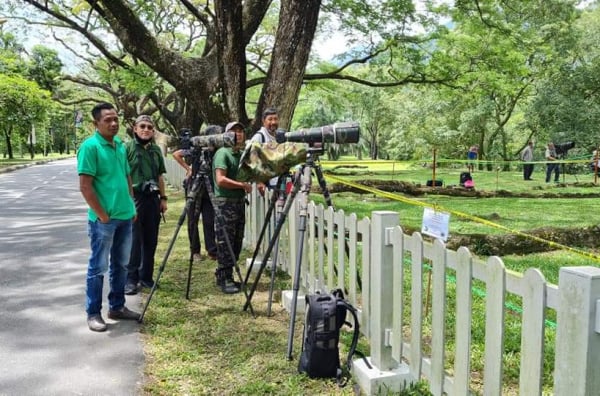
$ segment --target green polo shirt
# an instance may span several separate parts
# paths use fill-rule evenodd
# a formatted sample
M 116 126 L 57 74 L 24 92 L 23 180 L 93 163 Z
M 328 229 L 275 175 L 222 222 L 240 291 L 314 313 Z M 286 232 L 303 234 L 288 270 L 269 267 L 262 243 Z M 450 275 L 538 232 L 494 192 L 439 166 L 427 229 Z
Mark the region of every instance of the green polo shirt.
M 131 171 L 132 182 L 134 191 L 140 191 L 140 186 L 145 182 L 153 180 L 158 184 L 158 176 L 166 173 L 166 170 L 162 153 L 160 147 L 154 143 L 150 143 L 144 147 L 137 140 L 133 139 L 125 143 L 127 152 L 127 156 Z
M 130 168 L 127 160 L 126 149 L 119 137 L 114 136 L 114 146 L 104 139 L 104 138 L 97 130 L 94 135 L 88 138 L 81 144 L 77 153 L 77 166 L 78 174 L 93 176 L 93 187 L 100 203 L 111 219 L 127 220 L 135 216 L 135 206 L 129 191 L 129 187 L 127 177 L 130 173 Z M 97 220 L 97 214 L 88 207 L 88 219 L 93 222 Z
M 232 147 L 223 147 L 217 150 L 213 158 L 213 174 L 215 182 L 214 185 L 214 196 L 220 198 L 243 198 L 246 194 L 243 189 L 228 189 L 220 188 L 217 184 L 215 170 L 218 169 L 225 169 L 227 177 L 231 179 L 236 180 L 241 153 L 241 151 L 233 152 Z

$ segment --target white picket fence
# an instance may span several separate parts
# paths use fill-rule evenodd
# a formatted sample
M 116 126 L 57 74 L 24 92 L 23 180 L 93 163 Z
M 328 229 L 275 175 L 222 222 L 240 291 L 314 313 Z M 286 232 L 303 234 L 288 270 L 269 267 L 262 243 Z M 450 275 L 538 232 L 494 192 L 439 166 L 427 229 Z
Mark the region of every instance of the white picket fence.
M 353 375 L 365 394 L 384 394 L 398 391 L 409 383 L 425 378 L 433 395 L 465 395 L 473 393 L 487 395 L 600 395 L 600 377 L 597 373 L 600 363 L 600 269 L 595 267 L 565 267 L 560 270 L 558 287 L 547 283 L 540 271 L 531 268 L 522 275 L 507 270 L 499 256 L 482 261 L 462 247 L 456 251 L 448 250 L 440 240 L 428 241 L 419 233 L 408 235 L 401 230 L 399 213 L 373 211 L 371 218 L 357 219 L 356 215 L 308 203 L 305 213 L 306 231 L 301 230 L 298 201 L 292 205 L 279 238 L 278 267 L 292 276 L 300 263 L 301 294 L 343 288 L 348 300 L 359 310 L 362 334 L 369 340 L 371 370 L 360 359 L 354 362 Z M 503 371 L 505 350 L 507 299 L 520 299 L 520 355 L 518 384 L 508 384 Z M 245 244 L 250 250 L 255 249 L 270 201 L 254 192 L 248 201 Z M 543 386 L 544 361 L 549 344 L 554 348 L 553 380 Z M 472 340 L 474 331 L 484 331 L 481 355 L 475 356 Z M 266 250 L 276 224 L 274 215 L 266 229 L 260 251 Z M 547 316 L 555 318 L 555 335 L 545 342 Z M 474 314 L 474 301 L 484 299 L 485 312 Z M 304 235 L 302 259 L 298 264 L 299 233 Z M 480 373 L 473 369 L 475 363 L 483 367 Z M 171 184 L 178 184 L 169 170 Z M 450 338 L 455 346 L 448 348 Z

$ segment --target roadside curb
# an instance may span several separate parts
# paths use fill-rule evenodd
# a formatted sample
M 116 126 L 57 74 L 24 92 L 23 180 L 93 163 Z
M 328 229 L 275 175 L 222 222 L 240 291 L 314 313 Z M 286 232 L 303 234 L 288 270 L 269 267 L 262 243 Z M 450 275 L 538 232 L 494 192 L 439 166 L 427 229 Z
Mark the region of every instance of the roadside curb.
M 48 159 L 44 160 L 40 160 L 25 164 L 15 165 L 4 168 L 0 168 L 0 174 L 6 173 L 21 169 L 26 168 L 31 166 L 44 164 L 50 162 L 73 158 L 74 157 L 63 157 L 65 158 Z

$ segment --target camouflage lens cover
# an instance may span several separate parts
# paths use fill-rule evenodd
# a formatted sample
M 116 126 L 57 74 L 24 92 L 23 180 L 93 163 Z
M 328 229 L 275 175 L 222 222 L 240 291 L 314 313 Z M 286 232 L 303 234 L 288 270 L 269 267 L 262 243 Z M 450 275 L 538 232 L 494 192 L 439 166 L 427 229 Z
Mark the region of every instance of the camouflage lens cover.
M 309 146 L 305 143 L 285 143 L 279 144 L 274 142 L 262 143 L 253 142 L 248 144 L 241 158 L 237 178 L 239 181 L 252 182 L 261 182 L 265 183 L 272 178 L 288 173 L 291 168 L 306 161 Z

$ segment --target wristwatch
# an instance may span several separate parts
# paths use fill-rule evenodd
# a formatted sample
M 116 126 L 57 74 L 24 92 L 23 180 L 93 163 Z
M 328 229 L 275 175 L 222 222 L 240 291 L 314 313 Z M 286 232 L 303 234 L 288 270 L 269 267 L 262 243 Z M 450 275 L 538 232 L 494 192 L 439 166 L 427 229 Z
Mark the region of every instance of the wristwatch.
M 166 196 L 160 196 L 160 199 L 163 200 L 167 201 L 168 199 L 168 197 Z

